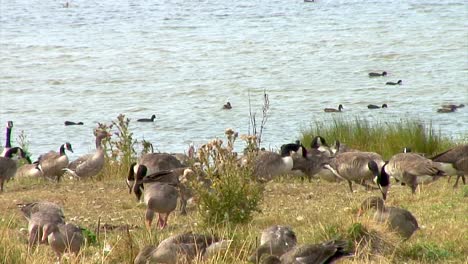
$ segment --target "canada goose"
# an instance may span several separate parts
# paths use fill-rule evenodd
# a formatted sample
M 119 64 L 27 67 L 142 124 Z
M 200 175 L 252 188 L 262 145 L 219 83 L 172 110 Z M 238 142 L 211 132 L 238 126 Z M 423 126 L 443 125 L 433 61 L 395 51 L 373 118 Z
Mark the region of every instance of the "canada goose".
M 20 157 L 26 159 L 30 165 L 31 161 L 24 151 L 20 148 L 16 147 L 8 149 L 5 154 L 5 157 L 0 157 L 0 193 L 4 191 L 4 183 L 8 180 L 15 176 L 15 174 L 17 170 L 17 161 L 13 159 L 13 154 L 17 154 Z
M 134 264 L 159 263 L 171 264 L 182 263 L 191 263 L 195 260 L 212 256 L 223 250 L 227 249 L 232 241 L 230 240 L 223 240 L 213 235 L 195 234 L 190 232 L 172 236 L 164 240 L 157 246 L 146 246 L 141 249 L 134 261 Z
M 68 223 L 67 224 L 59 223 L 55 229 L 48 235 L 48 243 L 56 255 L 59 260 L 64 253 L 72 253 L 76 255 L 78 254 L 84 241 L 83 235 L 82 233 L 82 229 L 78 226 Z
M 223 105 L 223 109 L 228 109 L 226 110 L 231 109 L 232 109 L 232 106 L 230 102 L 227 102 L 227 103 Z
M 29 248 L 32 248 L 35 244 L 40 243 L 48 243 L 47 239 L 50 234 L 58 230 L 58 224 L 65 224 L 65 218 L 61 207 L 54 203 L 43 201 L 45 202 L 39 202 L 31 203 L 24 205 L 20 206 L 21 210 L 28 221 L 29 238 L 28 242 Z
M 138 160 L 137 166 L 135 168 L 135 174 L 138 169 L 138 165 L 142 165 L 146 166 L 147 170 L 147 174 L 151 174 L 159 171 L 166 170 L 170 170 L 183 167 L 181 163 L 177 158 L 170 154 L 166 153 L 148 153 L 142 155 Z
M 64 124 L 66 126 L 77 125 L 81 125 L 85 124 L 83 122 L 79 122 L 65 121 Z
M 394 207 L 386 207 L 383 200 L 379 197 L 369 197 L 363 201 L 359 209 L 358 216 L 362 215 L 365 211 L 372 208 L 376 209 L 374 216 L 374 220 L 380 223 L 386 223 L 392 230 L 397 232 L 401 236 L 406 239 L 409 239 L 414 232 L 419 229 L 417 220 L 409 211 L 402 208 Z
M 454 104 L 445 104 L 441 106 L 443 107 L 441 108 L 462 108 L 466 106 L 463 104 L 456 105 Z
M 339 178 L 347 180 L 349 185 L 350 191 L 353 192 L 352 185 L 353 181 L 366 187 L 366 188 L 370 188 L 367 182 L 371 182 L 375 179 L 382 193 L 383 199 L 386 199 L 389 186 L 389 180 L 388 175 L 382 175 L 379 173 L 382 167 L 385 163 L 379 154 L 372 152 L 345 152 L 337 155 L 330 160 L 330 165 L 325 166 L 330 170 Z
M 335 155 L 340 153 L 349 152 L 362 152 L 359 150 L 355 149 L 348 147 L 349 146 L 345 144 L 340 142 L 339 140 L 335 140 L 334 144 L 330 149 L 334 156 Z
M 443 171 L 450 175 L 456 174 L 457 178 L 454 187 L 457 187 L 460 177 L 465 185 L 466 184 L 465 180 L 465 176 L 468 175 L 468 144 L 464 144 L 466 145 L 461 145 L 448 150 L 435 156 L 431 158 L 432 161 L 440 163 Z
M 112 136 L 104 130 L 97 129 L 95 132 L 96 140 L 95 138 L 96 150 L 95 154 L 90 154 L 84 155 L 69 164 L 67 168 L 63 168 L 73 176 L 77 178 L 83 178 L 92 177 L 98 174 L 102 169 L 104 165 L 104 150 L 101 143 L 103 139 Z
M 402 85 L 402 80 L 398 80 L 397 82 L 386 82 L 386 85 Z
M 282 264 L 290 264 L 305 263 L 310 264 L 329 263 L 333 263 L 337 260 L 343 257 L 349 257 L 354 255 L 348 248 L 348 242 L 346 241 L 331 240 L 320 244 L 306 245 L 298 246 L 294 248 L 282 255 L 279 259 Z M 268 260 L 272 263 L 279 263 L 277 262 L 273 262 L 274 258 L 278 259 L 278 257 L 273 257 Z
M 457 108 L 453 106 L 449 107 L 451 108 L 440 108 L 436 111 L 439 113 L 448 113 L 455 112 Z
M 324 112 L 342 112 L 343 107 L 341 103 L 338 107 L 338 109 L 330 108 L 326 108 L 325 107 Z
M 295 232 L 288 226 L 277 225 L 273 225 L 263 230 L 261 236 L 260 245 L 250 257 L 248 261 L 255 263 L 259 263 L 263 255 L 271 255 L 279 257 L 290 250 L 297 245 L 297 238 Z
M 38 161 L 39 167 L 45 177 L 56 179 L 59 182 L 61 177 L 65 171 L 63 169 L 67 168 L 68 164 L 69 164 L 69 160 L 65 152 L 67 150 L 73 153 L 72 145 L 68 142 L 65 143 L 61 145 L 58 153 L 54 151 L 50 151 L 46 153 L 39 156 Z
M 0 155 L 0 157 L 5 157 L 6 152 L 11 148 L 11 134 L 13 126 L 13 121 L 8 121 L 6 127 L 6 133 L 5 146 Z
M 154 121 L 156 117 L 156 115 L 154 114 L 150 117 L 152 118 L 145 118 L 137 119 L 137 122 L 154 122 Z
M 443 176 L 446 176 L 446 173 L 440 169 L 438 164 L 416 153 L 399 153 L 395 155 L 382 167 L 381 172 L 382 177 L 386 177 L 390 176 L 404 183 L 409 186 L 414 194 L 418 185 L 422 183 L 429 183 L 434 181 Z
M 321 136 L 315 136 L 311 142 L 311 149 L 309 150 L 308 151 L 313 154 L 317 154 L 324 153 L 329 156 L 331 156 L 334 154 L 333 153 L 330 148 L 325 139 Z
M 386 73 L 388 72 L 384 71 L 381 73 L 372 72 L 368 74 L 370 78 L 371 77 L 378 77 L 385 76 L 388 74 Z
M 43 177 L 43 173 L 42 172 L 38 166 L 39 164 L 36 162 L 32 164 L 25 164 L 18 168 L 14 177 L 17 178 L 38 178 Z
M 388 106 L 388 105 L 384 103 L 381 107 L 377 105 L 371 104 L 370 104 L 366 107 L 369 109 L 374 109 L 387 108 Z
M 284 174 L 289 173 L 293 168 L 294 162 L 291 154 L 297 146 L 292 145 L 288 145 L 281 149 L 281 154 L 269 151 L 260 151 L 254 161 L 254 170 L 253 175 L 260 181 L 266 182 L 271 180 L 275 177 Z

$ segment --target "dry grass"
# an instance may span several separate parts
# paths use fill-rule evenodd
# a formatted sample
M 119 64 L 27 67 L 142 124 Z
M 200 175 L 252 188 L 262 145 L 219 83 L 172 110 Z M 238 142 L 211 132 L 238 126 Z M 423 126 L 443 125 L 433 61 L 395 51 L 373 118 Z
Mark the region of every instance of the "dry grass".
M 104 181 L 66 181 L 59 184 L 35 180 L 10 181 L 6 186 L 6 192 L 0 195 L 0 263 L 51 263 L 55 260 L 54 253 L 46 246 L 40 246 L 35 252 L 27 253 L 27 234 L 19 229 L 27 228 L 27 224 L 15 204 L 41 200 L 53 201 L 63 206 L 67 220 L 95 232 L 99 217 L 102 225 L 107 224 L 124 228 L 100 232 L 97 243 L 87 245 L 78 258 L 70 258 L 64 263 L 131 263 L 140 247 L 151 243 L 155 243 L 173 234 L 191 230 L 204 233 L 213 232 L 234 240 L 229 251 L 202 263 L 244 263 L 254 247 L 260 231 L 267 226 L 274 224 L 286 224 L 292 226 L 298 235 L 299 243 L 316 243 L 327 239 L 340 237 L 349 238 L 351 230 L 356 233 L 356 227 L 365 229 L 371 244 L 360 243 L 357 247 L 359 258 L 346 259 L 341 263 L 467 263 L 468 242 L 468 189 L 467 185 L 452 190 L 452 184 L 443 179 L 423 188 L 421 194 L 413 197 L 409 188 L 402 186 L 392 186 L 388 204 L 407 208 L 416 216 L 422 228 L 409 241 L 403 242 L 370 219 L 371 213 L 357 219 L 356 215 L 357 207 L 365 197 L 378 194 L 359 189 L 357 193 L 350 193 L 345 183 L 339 184 L 315 181 L 308 183 L 302 183 L 296 179 L 283 179 L 267 184 L 261 213 L 255 214 L 253 221 L 249 224 L 230 227 L 207 228 L 202 226 L 194 205 L 190 206 L 188 216 L 182 216 L 177 213 L 171 215 L 168 227 L 162 231 L 153 228 L 151 235 L 144 227 L 144 206 L 137 204 L 134 197 L 128 194 L 124 179 L 119 180 L 109 178 Z M 129 226 L 129 231 L 124 227 Z

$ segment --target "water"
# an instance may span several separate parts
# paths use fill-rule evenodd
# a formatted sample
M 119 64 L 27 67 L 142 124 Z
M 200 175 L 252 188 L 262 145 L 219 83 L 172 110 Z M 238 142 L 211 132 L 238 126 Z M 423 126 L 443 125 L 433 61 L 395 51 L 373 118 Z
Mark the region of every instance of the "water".
M 430 122 L 444 134 L 456 138 L 466 138 L 468 134 L 468 107 L 449 114 L 439 114 L 435 112 L 442 103 L 468 103 L 468 60 L 467 1 L 366 1 L 362 0 L 344 1 L 319 0 L 315 3 L 305 3 L 299 0 L 179 1 L 110 0 L 94 1 L 70 1 L 70 8 L 62 8 L 64 1 L 0 0 L 0 125 L 11 119 L 15 122 L 13 137 L 16 143 L 21 129 L 27 136 L 33 157 L 59 146 L 63 142 L 70 141 L 76 150 L 71 158 L 94 150 L 92 131 L 97 122 L 111 123 L 121 112 L 133 120 L 157 114 L 156 123 L 130 123 L 135 138 L 152 141 L 159 151 L 183 152 L 191 141 L 198 145 L 214 137 L 223 137 L 225 128 L 231 127 L 245 134 L 249 129 L 249 93 L 253 110 L 260 116 L 263 90 L 269 94 L 271 106 L 268 122 L 264 134 L 265 146 L 274 148 L 283 143 L 295 140 L 313 120 L 328 120 L 339 115 L 345 118 L 363 117 L 372 120 L 387 120 L 395 122 L 405 118 L 415 118 Z M 341 102 L 345 112 L 338 114 L 323 113 L 324 107 L 337 107 Z M 384 78 L 367 78 L 367 72 L 385 70 L 390 74 Z M 370 111 L 365 107 L 369 104 L 388 103 L 389 109 Z M 84 126 L 64 127 L 64 120 L 85 122 Z M 228 99 L 234 108 L 228 112 L 220 109 Z M 385 82 L 403 80 L 403 86 L 385 86 Z M 4 129 L 2 124 L 0 140 L 4 142 Z

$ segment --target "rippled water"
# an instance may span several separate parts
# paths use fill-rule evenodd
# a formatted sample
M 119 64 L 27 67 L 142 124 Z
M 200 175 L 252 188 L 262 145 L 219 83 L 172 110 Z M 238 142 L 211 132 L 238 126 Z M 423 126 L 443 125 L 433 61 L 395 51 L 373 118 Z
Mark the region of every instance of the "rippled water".
M 346 118 L 363 117 L 373 120 L 415 118 L 430 122 L 444 134 L 457 138 L 468 137 L 468 107 L 451 114 L 437 114 L 436 110 L 443 103 L 468 103 L 468 60 L 467 1 L 336 1 L 320 0 L 316 3 L 305 3 L 299 0 L 179 1 L 110 0 L 92 1 L 70 1 L 70 8 L 62 7 L 63 1 L 9 0 L 0 2 L 0 123 L 15 120 L 14 140 L 23 129 L 31 142 L 30 150 L 36 155 L 57 147 L 63 142 L 70 141 L 76 150 L 74 156 L 93 150 L 92 129 L 97 122 L 109 122 L 122 112 L 133 120 L 157 114 L 155 124 L 131 122 L 131 128 L 137 139 L 145 139 L 154 143 L 160 151 L 184 151 L 190 142 L 198 144 L 217 136 L 222 137 L 225 128 L 232 127 L 247 133 L 249 120 L 248 95 L 250 91 L 253 109 L 260 114 L 263 89 L 270 95 L 271 110 L 264 137 L 266 146 L 274 147 L 297 138 L 301 128 L 308 127 L 313 120 L 327 120 L 338 114 L 323 113 L 323 108 L 344 104 L 344 112 L 339 114 Z M 389 71 L 386 78 L 367 78 L 368 71 Z M 84 121 L 85 127 L 64 127 L 64 120 Z M 389 105 L 388 109 L 371 111 L 366 108 L 368 103 Z M 228 99 L 234 108 L 228 112 L 220 109 Z M 385 82 L 403 80 L 403 86 L 385 86 Z M 0 138 L 3 146 L 4 135 L 2 131 Z

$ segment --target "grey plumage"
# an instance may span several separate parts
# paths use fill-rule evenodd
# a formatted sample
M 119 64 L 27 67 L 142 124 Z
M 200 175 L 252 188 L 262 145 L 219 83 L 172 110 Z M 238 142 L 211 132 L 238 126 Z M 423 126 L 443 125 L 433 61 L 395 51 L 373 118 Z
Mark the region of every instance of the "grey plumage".
M 431 158 L 434 162 L 438 162 L 441 163 L 442 170 L 446 172 L 450 175 L 457 175 L 457 178 L 454 187 L 457 187 L 460 177 L 465 185 L 465 178 L 468 173 L 468 144 L 464 144 L 466 145 L 461 145 L 448 150 L 435 156 Z
M 27 177 L 34 178 L 38 178 L 43 177 L 43 175 L 42 171 L 38 168 L 38 164 L 36 163 L 34 164 L 25 164 L 18 168 L 15 175 L 15 178 L 29 178 Z
M 297 240 L 295 232 L 288 226 L 277 225 L 273 225 L 263 230 L 261 236 L 260 245 L 250 257 L 249 260 L 250 262 L 257 263 L 261 260 L 263 255 L 270 255 L 279 257 L 293 248 L 297 245 Z
M 8 149 L 5 154 L 5 157 L 0 157 L 0 193 L 4 191 L 4 183 L 15 176 L 17 169 L 17 162 L 13 159 L 12 158 L 14 154 L 18 154 L 21 158 L 25 158 L 30 164 L 30 160 L 26 155 L 26 154 L 22 149 L 18 147 Z
M 63 254 L 68 252 L 77 255 L 79 252 L 84 242 L 83 234 L 82 233 L 82 229 L 78 226 L 69 223 L 65 224 L 62 223 L 58 224 L 56 229 L 48 235 L 48 242 L 52 249 L 55 253 L 59 260 Z
M 69 160 L 65 152 L 65 150 L 72 152 L 74 152 L 70 143 L 66 142 L 67 143 L 60 145 L 59 152 L 51 151 L 41 155 L 38 159 L 39 167 L 42 172 L 44 177 L 55 179 L 59 181 L 64 172 L 64 170 L 69 164 Z
M 282 255 L 280 259 L 282 264 L 318 264 L 333 263 L 340 258 L 349 256 L 353 256 L 353 253 L 349 252 L 348 245 L 348 241 L 342 241 L 332 240 L 324 243 L 311 245 L 304 245 L 296 247 Z

